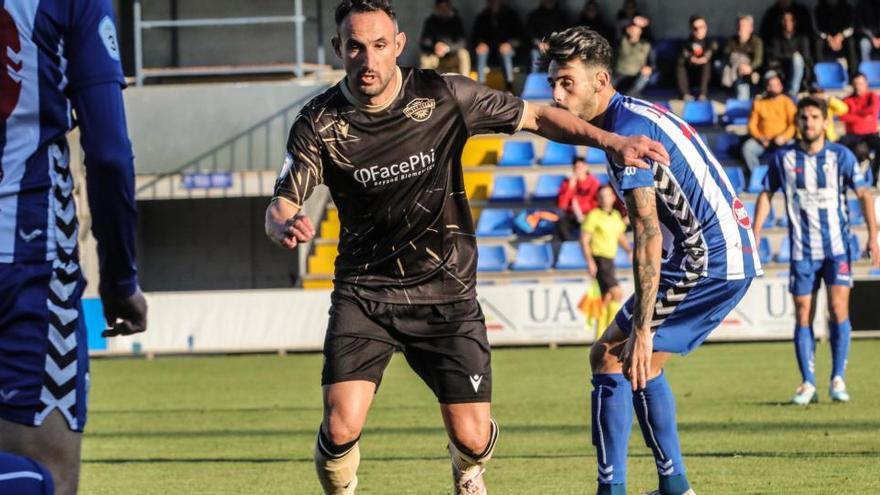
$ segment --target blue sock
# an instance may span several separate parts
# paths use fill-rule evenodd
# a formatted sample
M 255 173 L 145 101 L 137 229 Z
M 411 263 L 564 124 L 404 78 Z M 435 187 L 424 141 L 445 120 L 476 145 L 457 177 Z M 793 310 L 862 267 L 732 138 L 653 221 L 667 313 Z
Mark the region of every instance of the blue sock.
M 628 444 L 632 425 L 632 392 L 630 384 L 623 375 L 619 374 L 594 374 L 592 379 L 593 391 L 591 397 L 592 425 L 592 438 L 597 450 L 598 468 L 598 484 L 597 495 L 626 495 L 626 468 Z
M 814 385 L 816 383 L 814 371 L 815 340 L 812 327 L 808 327 L 796 326 L 794 336 L 795 349 L 798 364 L 802 377 L 802 382 L 808 382 Z
M 852 327 L 849 319 L 839 323 L 830 322 L 829 328 L 830 332 L 830 342 L 832 354 L 833 367 L 831 378 L 837 377 L 844 378 L 845 370 L 847 362 L 850 343 L 850 339 Z
M 48 470 L 36 462 L 26 457 L 0 452 L 0 493 L 19 495 L 52 495 L 54 491 L 53 480 Z
M 659 487 L 661 495 L 680 495 L 686 492 L 690 487 L 686 476 L 677 432 L 674 397 L 663 372 L 660 375 L 648 381 L 646 387 L 635 392 L 633 396 L 633 404 L 646 444 L 653 452 L 659 476 Z

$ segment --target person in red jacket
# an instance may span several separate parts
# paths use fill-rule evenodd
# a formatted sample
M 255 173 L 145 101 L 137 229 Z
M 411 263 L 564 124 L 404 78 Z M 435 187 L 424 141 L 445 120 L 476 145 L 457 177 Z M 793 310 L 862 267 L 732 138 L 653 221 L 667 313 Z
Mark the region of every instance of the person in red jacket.
M 860 163 L 869 158 L 872 151 L 874 155 L 871 165 L 874 177 L 877 177 L 878 167 L 880 167 L 880 136 L 878 136 L 878 115 L 880 115 L 880 97 L 870 89 L 865 75 L 860 73 L 852 79 L 853 94 L 843 99 L 849 109 L 847 113 L 841 116 L 840 120 L 844 123 L 846 135 L 841 138 L 840 142 L 852 150 Z
M 598 191 L 601 185 L 596 177 L 590 174 L 588 166 L 585 160 L 581 158 L 576 158 L 573 164 L 573 175 L 560 185 L 557 201 L 557 205 L 562 214 L 558 226 L 559 237 L 563 240 L 577 240 L 580 236 L 580 227 L 587 213 L 596 207 L 598 202 Z

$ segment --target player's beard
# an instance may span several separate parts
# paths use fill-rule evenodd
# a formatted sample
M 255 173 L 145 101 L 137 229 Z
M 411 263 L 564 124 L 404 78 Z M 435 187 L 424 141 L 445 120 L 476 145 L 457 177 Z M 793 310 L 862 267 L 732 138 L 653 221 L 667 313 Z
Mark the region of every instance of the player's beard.
M 372 71 L 367 69 L 362 69 L 357 72 L 356 79 L 356 85 L 361 94 L 368 97 L 373 97 L 383 93 L 392 79 L 393 71 L 387 75 L 384 75 L 376 71 Z M 372 84 L 364 85 L 361 81 L 361 77 L 366 74 L 373 76 L 374 80 Z

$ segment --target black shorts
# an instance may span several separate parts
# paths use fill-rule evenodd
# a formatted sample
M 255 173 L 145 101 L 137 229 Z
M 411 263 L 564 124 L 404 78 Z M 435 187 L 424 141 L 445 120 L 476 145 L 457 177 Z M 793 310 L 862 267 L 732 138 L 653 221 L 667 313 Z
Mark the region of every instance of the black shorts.
M 492 385 L 490 350 L 482 310 L 475 299 L 444 304 L 407 305 L 377 302 L 351 295 L 334 292 L 331 298 L 330 317 L 323 352 L 325 358 L 322 374 L 322 385 L 353 380 L 368 380 L 379 385 L 386 367 L 396 349 L 402 350 L 410 366 L 433 391 L 440 403 L 490 402 Z
M 619 283 L 615 276 L 615 268 L 613 259 L 595 256 L 594 259 L 597 269 L 596 278 L 598 282 L 600 290 L 603 295 L 607 293 L 608 290 L 619 285 Z

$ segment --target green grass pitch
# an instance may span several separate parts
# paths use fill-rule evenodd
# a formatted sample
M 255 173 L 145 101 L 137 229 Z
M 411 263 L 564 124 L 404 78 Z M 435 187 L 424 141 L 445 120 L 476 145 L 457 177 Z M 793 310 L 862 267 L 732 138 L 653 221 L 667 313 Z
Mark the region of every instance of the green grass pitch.
M 320 494 L 311 461 L 315 432 L 321 417 L 319 377 L 322 357 L 311 355 L 215 357 L 167 357 L 154 360 L 117 359 L 93 361 L 91 405 L 84 443 L 81 494 Z M 854 401 L 845 405 L 828 402 L 826 378 L 831 364 L 827 344 L 818 344 L 817 373 L 820 378 L 820 404 L 805 408 L 786 405 L 798 381 L 792 345 L 783 343 L 706 345 L 687 357 L 674 359 L 666 370 L 677 397 L 679 427 L 690 479 L 699 494 L 880 494 L 880 340 L 853 341 L 847 380 Z M 587 348 L 571 348 L 499 349 L 493 353 L 495 400 L 494 413 L 501 427 L 499 446 L 486 474 L 491 494 L 590 494 L 595 488 L 595 452 L 590 443 Z M 360 494 L 449 494 L 451 486 L 444 434 L 435 399 L 398 354 L 391 362 L 361 440 Z M 635 424 L 630 445 L 629 492 L 639 494 L 656 487 L 656 470 Z

